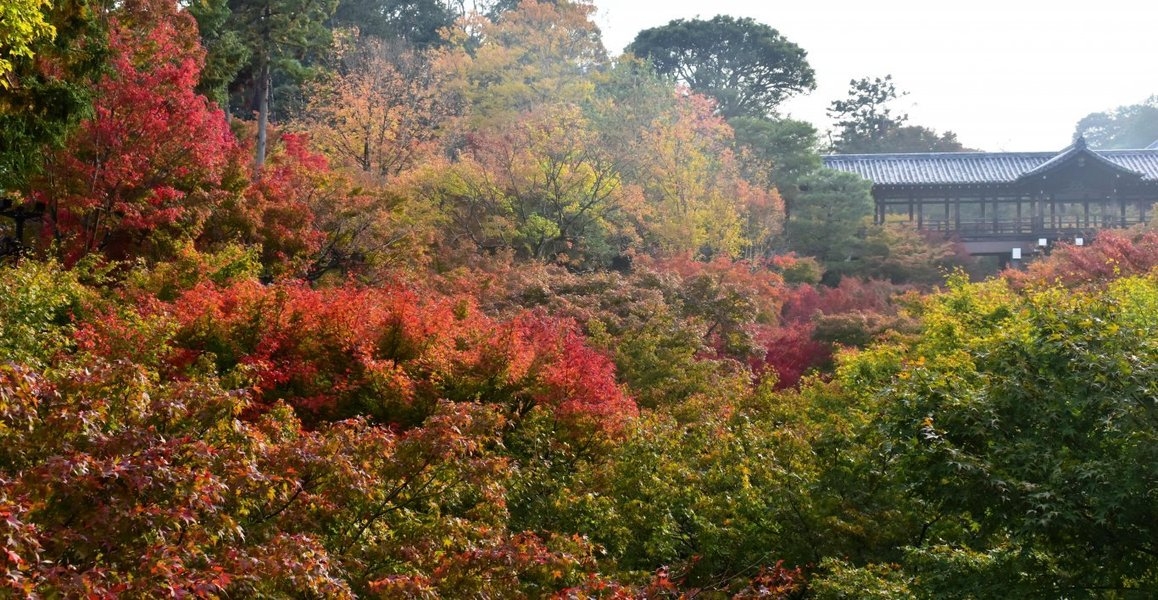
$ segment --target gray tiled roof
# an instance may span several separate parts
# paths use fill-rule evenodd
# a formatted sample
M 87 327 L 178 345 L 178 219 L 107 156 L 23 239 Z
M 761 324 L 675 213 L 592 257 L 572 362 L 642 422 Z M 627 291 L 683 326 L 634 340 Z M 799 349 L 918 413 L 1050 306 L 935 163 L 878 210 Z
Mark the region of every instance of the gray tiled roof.
M 1060 152 L 1022 152 L 988 153 L 980 152 L 828 155 L 824 157 L 825 167 L 855 173 L 880 185 L 976 184 L 1011 183 L 1028 173 L 1043 167 L 1052 160 L 1066 154 L 1072 147 Z M 1141 174 L 1144 181 L 1158 181 L 1158 149 L 1140 150 L 1097 150 L 1094 154 L 1123 169 Z

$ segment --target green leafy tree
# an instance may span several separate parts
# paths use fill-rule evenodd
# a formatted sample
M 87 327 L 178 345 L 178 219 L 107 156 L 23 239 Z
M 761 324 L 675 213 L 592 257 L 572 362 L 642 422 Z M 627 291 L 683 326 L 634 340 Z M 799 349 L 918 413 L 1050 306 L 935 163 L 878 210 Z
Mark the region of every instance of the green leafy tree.
M 379 38 L 386 41 L 401 39 L 421 48 L 439 45 L 444 41 L 440 31 L 453 25 L 456 16 L 449 4 L 441 0 L 339 0 L 332 22 L 337 26 L 357 29 L 361 35 Z
M 0 195 L 22 187 L 42 165 L 44 149 L 61 143 L 70 129 L 91 112 L 91 85 L 104 64 L 106 44 L 105 14 L 96 0 L 59 0 L 49 3 L 21 1 L 0 3 L 0 90 Z
M 822 162 L 818 149 L 820 145 L 815 127 L 809 123 L 792 119 L 767 119 L 751 117 L 736 117 L 728 122 L 734 128 L 736 143 L 748 153 L 743 156 L 745 164 L 745 176 L 752 180 L 758 180 L 762 177 L 769 178 L 776 187 L 784 200 L 786 214 L 790 216 L 799 194 L 802 181 L 821 167 Z
M 187 10 L 193 15 L 197 22 L 202 44 L 206 52 L 205 63 L 201 73 L 198 91 L 215 101 L 227 114 L 230 110 L 229 89 L 241 70 L 252 59 L 252 49 L 246 44 L 241 32 L 231 28 L 233 14 L 229 0 L 198 0 L 189 4 Z
M 884 137 L 877 142 L 881 152 L 962 152 L 971 150 L 959 142 L 956 133 L 949 131 L 939 133 L 931 128 L 914 125 L 906 125 L 888 131 Z
M 596 456 L 581 456 L 574 447 L 544 443 L 544 430 L 524 429 L 511 442 L 526 469 L 512 486 L 512 515 L 521 526 L 534 529 L 546 527 L 575 530 L 597 543 L 622 572 L 647 573 L 663 568 L 675 579 L 712 597 L 782 558 L 789 564 L 801 564 L 812 559 L 811 544 L 817 539 L 805 532 L 793 511 L 812 512 L 807 500 L 800 493 L 816 472 L 811 468 L 805 431 L 783 421 L 781 407 L 773 406 L 764 399 L 726 412 L 702 405 L 686 407 L 686 421 L 670 413 L 652 412 L 631 423 L 624 439 Z
M 194 14 L 202 26 L 203 41 L 208 48 L 209 78 L 201 80 L 203 88 L 214 89 L 220 97 L 223 83 L 242 95 L 241 109 L 256 112 L 258 122 L 254 164 L 259 168 L 264 165 L 268 143 L 268 130 L 274 74 L 279 74 L 294 79 L 303 78 L 310 60 L 331 46 L 332 38 L 328 23 L 339 0 L 227 0 L 225 5 L 215 0 L 206 0 Z
M 1153 95 L 1140 104 L 1121 106 L 1110 111 L 1092 113 L 1082 118 L 1076 126 L 1075 137 L 1083 136 L 1090 147 L 1098 149 L 1127 149 L 1144 148 L 1158 141 L 1158 95 Z
M 84 313 L 84 307 L 93 299 L 91 292 L 80 283 L 80 270 L 64 272 L 57 264 L 26 261 L 20 269 L 6 268 L 0 271 L 0 355 L 13 362 L 41 369 L 48 364 L 54 355 L 72 347 L 73 317 Z
M 946 292 L 915 303 L 909 308 L 922 320 L 921 334 L 848 357 L 838 369 L 838 381 L 850 398 L 879 410 L 872 426 L 877 459 L 896 475 L 891 484 L 914 499 L 907 508 L 921 525 L 911 531 L 903 559 L 874 559 L 874 565 L 849 570 L 847 565 L 828 565 L 829 577 L 846 584 L 860 578 L 881 585 L 903 585 L 920 597 L 997 597 L 1030 595 L 1080 597 L 1144 597 L 1158 585 L 1155 543 L 1158 421 L 1149 400 L 1158 383 L 1154 321 L 1158 314 L 1158 285 L 1152 277 L 1122 278 L 1100 287 L 1077 289 L 1044 286 L 1016 294 L 1001 280 L 972 285 L 957 275 Z M 899 562 L 904 573 L 890 573 L 880 565 Z
M 805 51 L 771 27 L 749 18 L 737 18 L 721 15 L 709 20 L 674 20 L 667 25 L 641 31 L 626 50 L 642 58 L 650 58 L 660 73 L 672 76 L 692 89 L 717 99 L 719 115 L 727 118 L 742 116 L 764 117 L 774 114 L 781 102 L 794 95 L 815 89 L 814 71 L 807 63 Z
M 900 284 L 936 285 L 943 282 L 945 273 L 954 268 L 970 268 L 974 264 L 960 245 L 937 235 L 919 231 L 909 223 L 890 223 L 890 224 L 867 226 L 851 260 L 840 264 L 831 264 L 828 275 L 833 278 L 846 275 L 885 279 Z
M 800 184 L 801 190 L 788 220 L 787 227 L 790 245 L 796 252 L 817 257 L 826 262 L 848 261 L 855 252 L 858 232 L 872 211 L 873 201 L 870 193 L 871 183 L 853 174 L 823 169 L 802 179 Z
M 504 13 L 518 9 L 523 0 L 445 0 L 446 5 L 454 18 L 460 18 L 475 14 L 483 16 L 490 20 L 495 21 L 502 17 Z M 567 0 L 547 0 L 546 3 L 558 5 Z

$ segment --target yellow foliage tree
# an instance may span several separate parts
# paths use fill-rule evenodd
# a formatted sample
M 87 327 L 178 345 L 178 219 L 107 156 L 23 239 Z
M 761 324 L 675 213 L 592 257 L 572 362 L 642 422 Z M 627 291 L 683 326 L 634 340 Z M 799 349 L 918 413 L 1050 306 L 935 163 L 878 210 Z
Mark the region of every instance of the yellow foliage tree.
M 766 246 L 769 238 L 779 232 L 783 217 L 783 203 L 775 191 L 748 182 L 741 176 L 738 162 L 731 148 L 732 130 L 723 120 L 713 115 L 711 102 L 706 98 L 680 91 L 670 109 L 660 114 L 640 136 L 637 150 L 628 159 L 634 161 L 632 169 L 643 186 L 647 209 L 638 215 L 645 238 L 660 252 L 737 257 L 746 251 Z
M 624 185 L 613 157 L 599 143 L 598 136 L 580 110 L 573 106 L 546 106 L 525 114 L 517 121 L 474 133 L 466 150 L 454 166 L 430 168 L 426 196 L 438 204 L 449 219 L 448 227 L 458 239 L 468 240 L 480 249 L 510 248 L 535 259 L 556 259 L 563 255 L 587 256 L 622 252 L 631 241 L 631 229 L 624 227 L 623 213 L 638 211 L 639 188 Z
M 588 2 L 566 2 L 554 3 L 526 0 L 515 10 L 504 12 L 494 21 L 475 15 L 464 20 L 453 41 L 458 46 L 444 53 L 440 60 L 443 67 L 454 74 L 457 90 L 468 99 L 472 110 L 472 123 L 488 123 L 505 118 L 509 119 L 541 105 L 571 102 L 578 103 L 590 97 L 595 87 L 587 74 L 608 64 L 599 29 L 590 19 L 596 8 Z
M 0 3 L 0 39 L 0 89 L 10 89 L 13 84 L 9 77 L 15 68 L 11 60 L 19 57 L 31 59 L 34 55 L 34 47 L 38 42 L 50 40 L 55 36 L 56 30 L 45 18 L 44 11 L 52 7 L 49 0 L 6 0 Z

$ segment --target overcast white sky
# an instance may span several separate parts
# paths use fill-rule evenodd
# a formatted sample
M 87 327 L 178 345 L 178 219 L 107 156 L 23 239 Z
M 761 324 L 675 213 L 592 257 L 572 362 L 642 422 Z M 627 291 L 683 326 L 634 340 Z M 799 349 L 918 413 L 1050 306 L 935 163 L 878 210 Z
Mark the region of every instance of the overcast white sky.
M 618 55 L 640 29 L 663 25 L 675 18 L 710 18 L 718 14 L 753 18 L 779 30 L 785 37 L 805 49 L 818 79 L 817 91 L 789 102 L 783 109 L 793 117 L 811 121 L 823 131 L 830 126 L 824 110 L 833 99 L 846 96 L 849 79 L 892 74 L 897 87 L 910 93 L 896 103 L 898 111 L 910 113 L 911 123 L 956 132 L 964 145 L 990 151 L 1057 150 L 1069 144 L 1076 122 L 1088 113 L 1141 102 L 1158 91 L 1158 0 L 971 0 L 952 2 L 908 0 L 596 0 L 597 17 L 608 51 Z

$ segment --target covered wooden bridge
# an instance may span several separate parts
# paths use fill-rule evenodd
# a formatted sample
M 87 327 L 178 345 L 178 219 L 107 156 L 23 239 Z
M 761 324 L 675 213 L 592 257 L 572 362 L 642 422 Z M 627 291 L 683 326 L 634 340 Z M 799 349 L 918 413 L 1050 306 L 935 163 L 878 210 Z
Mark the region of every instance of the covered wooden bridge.
M 876 203 L 875 222 L 909 221 L 921 230 L 942 232 L 960 239 L 972 254 L 1008 254 L 1012 248 L 1032 248 L 1043 238 L 1049 242 L 1091 237 L 1098 229 L 1127 227 L 1150 220 L 1153 206 L 1158 200 L 1158 149 L 1126 150 L 1090 150 L 1081 138 L 1061 152 L 982 153 L 978 152 L 833 155 L 824 158 L 827 167 L 857 174 L 873 182 L 872 193 Z

